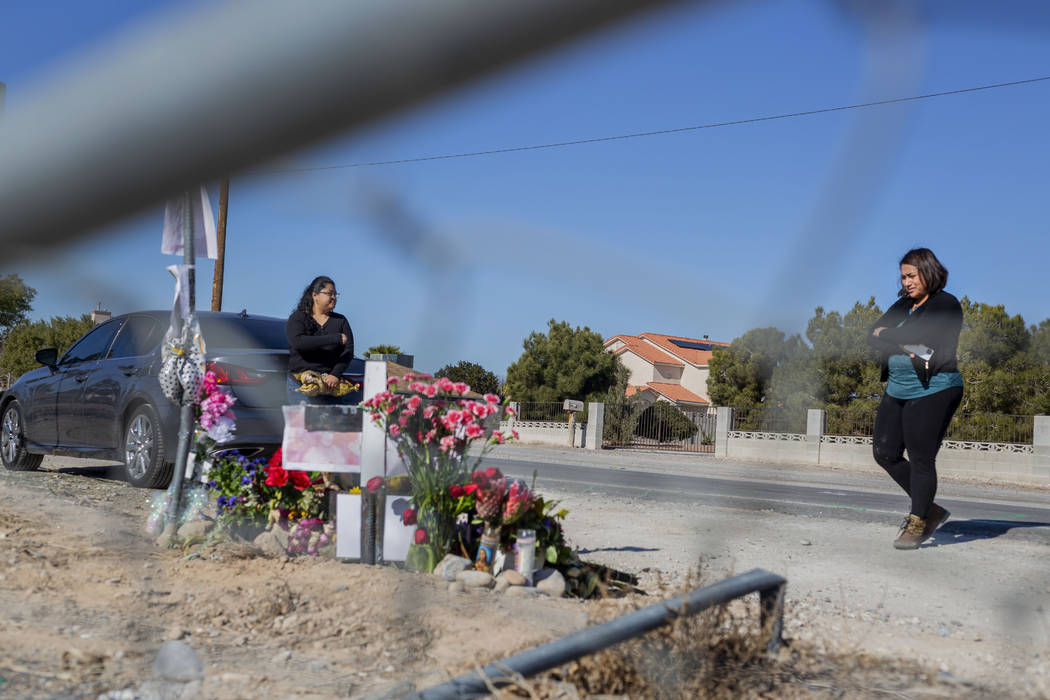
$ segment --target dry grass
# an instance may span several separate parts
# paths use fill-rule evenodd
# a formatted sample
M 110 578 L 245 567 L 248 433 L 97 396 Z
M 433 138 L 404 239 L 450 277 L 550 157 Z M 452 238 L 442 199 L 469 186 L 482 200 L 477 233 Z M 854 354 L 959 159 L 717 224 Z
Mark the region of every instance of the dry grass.
M 857 652 L 855 645 L 835 651 L 827 641 L 823 646 L 830 651 L 819 652 L 814 644 L 788 640 L 778 653 L 771 656 L 765 650 L 768 631 L 760 629 L 757 594 L 684 618 L 643 636 L 579 660 L 535 679 L 517 678 L 515 683 L 493 694 L 500 698 L 525 697 L 541 700 L 567 699 L 597 696 L 653 700 L 708 698 L 719 700 L 746 698 L 792 699 L 797 698 L 973 698 L 1006 697 L 999 691 L 956 682 L 916 663 Z M 678 591 L 664 586 L 655 596 L 601 602 L 592 616 L 595 624 L 701 586 L 699 567 Z

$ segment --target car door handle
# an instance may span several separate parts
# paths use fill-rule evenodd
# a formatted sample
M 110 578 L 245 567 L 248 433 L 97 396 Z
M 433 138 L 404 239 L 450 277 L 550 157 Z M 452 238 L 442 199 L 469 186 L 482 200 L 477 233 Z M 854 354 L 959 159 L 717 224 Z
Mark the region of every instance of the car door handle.
M 124 375 L 129 377 L 139 374 L 139 370 L 133 365 L 125 365 L 123 366 L 118 366 L 118 369 L 121 370 Z

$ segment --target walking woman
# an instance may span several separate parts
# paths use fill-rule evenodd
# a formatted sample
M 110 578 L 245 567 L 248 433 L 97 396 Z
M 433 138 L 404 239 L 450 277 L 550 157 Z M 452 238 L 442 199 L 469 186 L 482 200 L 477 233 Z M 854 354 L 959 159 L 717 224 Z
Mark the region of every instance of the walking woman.
M 949 512 L 934 502 L 937 486 L 936 457 L 947 428 L 963 396 L 963 381 L 957 366 L 956 353 L 962 322 L 962 310 L 957 298 L 943 290 L 949 273 L 928 248 L 917 248 L 908 252 L 900 261 L 900 299 L 890 307 L 870 331 L 867 342 L 881 352 L 882 380 L 888 382 L 875 419 L 873 443 L 874 459 L 911 498 L 911 508 L 894 543 L 896 549 L 916 549 L 948 519 Z
M 317 276 L 304 290 L 298 305 L 286 322 L 286 334 L 290 349 L 287 380 L 289 403 L 345 404 L 358 402 L 360 393 L 352 392 L 339 395 L 339 385 L 353 358 L 354 344 L 352 331 L 346 317 L 334 311 L 338 296 L 333 280 L 326 276 Z M 293 375 L 312 371 L 321 384 L 319 393 L 308 398 L 299 388 L 304 384 Z

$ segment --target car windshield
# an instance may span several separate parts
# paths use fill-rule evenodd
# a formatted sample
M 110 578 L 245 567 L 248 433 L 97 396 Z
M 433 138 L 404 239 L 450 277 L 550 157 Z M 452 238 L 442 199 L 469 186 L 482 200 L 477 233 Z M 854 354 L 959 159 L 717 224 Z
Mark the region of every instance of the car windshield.
M 206 345 L 209 350 L 216 348 L 241 348 L 287 350 L 288 346 L 284 328 L 284 322 L 279 320 L 208 317 L 200 317 L 200 324 Z

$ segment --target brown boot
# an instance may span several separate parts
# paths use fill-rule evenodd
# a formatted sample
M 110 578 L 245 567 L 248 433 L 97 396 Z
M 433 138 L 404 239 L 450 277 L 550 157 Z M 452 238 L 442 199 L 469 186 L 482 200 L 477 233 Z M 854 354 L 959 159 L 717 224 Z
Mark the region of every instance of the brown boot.
M 926 521 L 914 515 L 909 514 L 902 524 L 897 538 L 894 542 L 894 548 L 905 550 L 917 549 L 924 540 L 924 533 L 926 526 Z
M 925 520 L 926 524 L 923 533 L 923 541 L 932 537 L 935 531 L 948 520 L 950 516 L 950 512 L 944 508 L 934 503 L 927 512 Z

